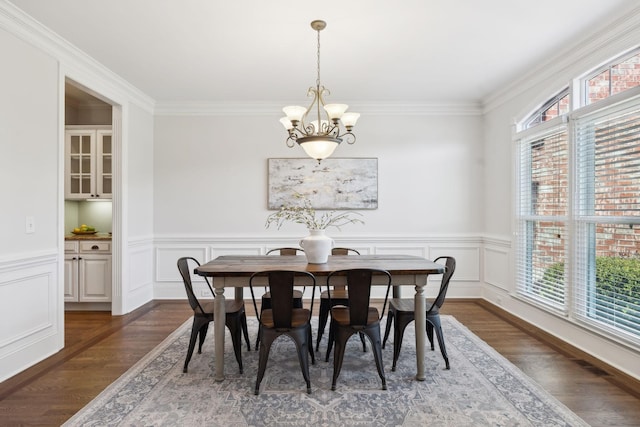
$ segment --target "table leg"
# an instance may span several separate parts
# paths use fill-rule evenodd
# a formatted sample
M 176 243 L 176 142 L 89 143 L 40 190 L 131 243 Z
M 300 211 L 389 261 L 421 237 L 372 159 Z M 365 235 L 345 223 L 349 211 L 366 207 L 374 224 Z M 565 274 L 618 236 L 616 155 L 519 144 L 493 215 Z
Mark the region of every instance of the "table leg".
M 214 327 L 215 349 L 215 381 L 224 381 L 224 357 L 225 325 L 226 313 L 224 291 L 224 278 L 214 278 L 213 283 L 215 296 L 214 303 Z
M 427 275 L 417 275 L 415 288 L 416 292 L 414 299 L 415 321 L 416 354 L 417 368 L 416 380 L 423 381 L 426 379 L 424 362 L 425 356 L 426 329 L 426 305 L 424 291 L 424 287 L 427 281 Z

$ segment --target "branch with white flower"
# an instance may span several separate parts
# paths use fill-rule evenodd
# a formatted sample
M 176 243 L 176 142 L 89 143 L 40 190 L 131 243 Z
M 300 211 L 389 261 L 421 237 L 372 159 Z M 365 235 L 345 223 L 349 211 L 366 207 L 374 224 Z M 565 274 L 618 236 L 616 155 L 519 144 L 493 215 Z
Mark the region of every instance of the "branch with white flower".
M 304 225 L 310 230 L 321 230 L 330 227 L 335 227 L 340 230 L 340 227 L 350 224 L 360 223 L 364 225 L 364 221 L 358 218 L 354 218 L 351 216 L 363 216 L 358 212 L 348 212 L 332 210 L 318 214 L 312 206 L 310 200 L 303 195 L 296 192 L 293 196 L 299 201 L 296 203 L 283 205 L 278 211 L 273 213 L 268 216 L 265 226 L 267 228 L 276 223 L 278 230 L 286 222 L 291 222 Z

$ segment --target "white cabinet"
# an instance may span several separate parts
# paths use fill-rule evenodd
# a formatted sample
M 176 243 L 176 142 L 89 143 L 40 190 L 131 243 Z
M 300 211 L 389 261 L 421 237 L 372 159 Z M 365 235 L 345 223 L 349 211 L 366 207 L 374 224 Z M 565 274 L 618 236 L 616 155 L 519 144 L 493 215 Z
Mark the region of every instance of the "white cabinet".
M 99 127 L 77 126 L 67 126 L 65 133 L 65 199 L 71 199 L 112 198 L 112 131 L 110 126 Z
M 65 280 L 64 285 L 66 302 L 110 302 L 112 285 L 111 276 L 111 241 L 100 241 L 82 240 L 80 241 L 65 241 Z

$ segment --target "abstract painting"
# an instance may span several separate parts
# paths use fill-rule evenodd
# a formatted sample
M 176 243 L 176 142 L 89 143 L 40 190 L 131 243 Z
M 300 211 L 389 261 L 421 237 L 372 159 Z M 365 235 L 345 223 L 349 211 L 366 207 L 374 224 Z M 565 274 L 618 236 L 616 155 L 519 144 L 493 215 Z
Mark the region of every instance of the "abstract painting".
M 377 181 L 378 171 L 377 158 L 331 158 L 325 159 L 320 162 L 310 158 L 270 158 L 268 162 L 268 209 L 278 209 L 283 205 L 291 202 L 295 193 L 302 194 L 310 200 L 314 208 L 319 210 L 370 209 L 377 209 L 378 201 L 378 194 Z

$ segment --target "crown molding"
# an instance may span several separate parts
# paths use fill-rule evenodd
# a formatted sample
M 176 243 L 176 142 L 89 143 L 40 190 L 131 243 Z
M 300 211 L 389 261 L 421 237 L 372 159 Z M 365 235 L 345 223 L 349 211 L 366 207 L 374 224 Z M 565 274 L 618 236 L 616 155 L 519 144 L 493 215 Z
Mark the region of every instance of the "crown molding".
M 213 102 L 186 102 L 157 102 L 155 106 L 154 115 L 159 116 L 215 116 L 254 115 L 275 116 L 281 114 L 282 107 L 288 103 L 252 103 L 236 104 Z M 483 114 L 481 102 L 454 103 L 450 102 L 434 102 L 432 103 L 385 103 L 363 104 L 352 104 L 352 109 L 368 115 L 393 116 L 457 116 L 474 116 Z
M 562 79 L 566 85 L 573 79 L 578 77 L 589 70 L 626 51 L 638 46 L 640 38 L 640 6 L 634 6 L 624 10 L 620 17 L 611 21 L 600 29 L 576 42 L 558 51 L 553 55 L 507 85 L 495 93 L 486 97 L 483 101 L 485 114 L 543 82 Z M 549 96 L 553 95 L 550 91 Z
M 0 0 L 0 27 L 5 30 L 56 59 L 61 64 L 61 69 L 76 74 L 71 78 L 79 78 L 89 83 L 93 89 L 118 103 L 131 102 L 152 113 L 154 108 L 154 100 L 88 55 L 11 3 L 6 0 Z

